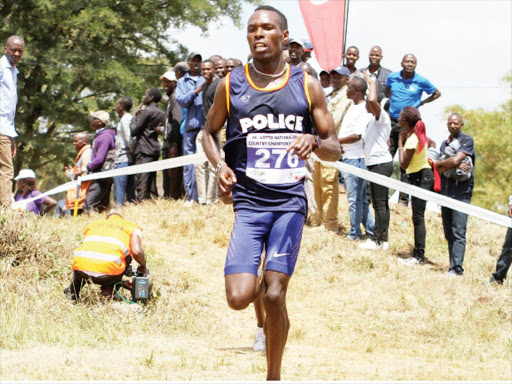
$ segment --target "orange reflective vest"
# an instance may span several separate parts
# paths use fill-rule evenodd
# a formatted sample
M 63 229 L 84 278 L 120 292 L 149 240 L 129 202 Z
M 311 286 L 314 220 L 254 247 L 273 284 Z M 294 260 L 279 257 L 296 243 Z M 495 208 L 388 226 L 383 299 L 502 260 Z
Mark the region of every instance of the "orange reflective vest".
M 75 179 L 80 175 L 84 176 L 87 172 L 82 172 L 81 167 L 76 164 L 84 166 L 90 161 L 91 153 L 91 146 L 88 144 L 81 148 L 75 159 L 75 165 L 73 169 Z M 86 181 L 81 183 L 80 188 L 78 202 L 78 209 L 83 209 L 83 207 L 90 185 L 92 181 Z M 76 187 L 67 191 L 64 208 L 70 210 L 74 209 L 74 203 L 76 199 Z
M 124 219 L 117 215 L 113 215 L 106 219 L 99 220 L 88 225 L 84 231 L 84 239 L 82 245 L 77 248 L 74 252 L 74 256 L 72 265 L 72 269 L 82 271 L 94 276 L 105 275 L 120 275 L 126 270 L 126 263 L 125 258 L 131 253 L 130 246 L 130 238 L 134 231 L 139 228 L 136 224 Z

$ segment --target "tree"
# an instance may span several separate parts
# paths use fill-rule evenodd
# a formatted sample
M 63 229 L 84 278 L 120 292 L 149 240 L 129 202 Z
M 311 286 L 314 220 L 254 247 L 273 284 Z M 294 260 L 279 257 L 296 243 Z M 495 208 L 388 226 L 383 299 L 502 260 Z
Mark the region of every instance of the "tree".
M 466 110 L 458 105 L 446 108 L 445 113 L 459 112 L 463 116 L 464 124 L 463 131 L 474 138 L 476 156 L 475 173 L 475 185 L 473 194 L 472 203 L 479 206 L 502 213 L 504 213 L 508 202 L 508 197 L 512 192 L 512 98 L 497 110 L 489 111 L 480 109 Z M 512 73 L 503 78 L 512 87 Z
M 16 34 L 25 38 L 25 54 L 19 65 L 20 73 L 18 79 L 19 98 L 16 120 L 20 146 L 15 162 L 15 171 L 27 167 L 37 170 L 38 177 L 49 179 L 49 187 L 63 181 L 63 167 L 69 164 L 74 155 L 70 140 L 72 133 L 88 129 L 88 111 L 100 108 L 111 111 L 117 97 L 127 95 L 138 97 L 142 95 L 145 88 L 158 85 L 158 76 L 173 63 L 185 57 L 186 49 L 173 40 L 166 32 L 171 26 L 179 28 L 189 24 L 195 25 L 205 30 L 209 22 L 217 20 L 222 16 L 228 16 L 238 24 L 242 2 L 255 0 L 112 0 L 3 0 L 0 4 L 0 40 L 5 41 L 11 35 Z

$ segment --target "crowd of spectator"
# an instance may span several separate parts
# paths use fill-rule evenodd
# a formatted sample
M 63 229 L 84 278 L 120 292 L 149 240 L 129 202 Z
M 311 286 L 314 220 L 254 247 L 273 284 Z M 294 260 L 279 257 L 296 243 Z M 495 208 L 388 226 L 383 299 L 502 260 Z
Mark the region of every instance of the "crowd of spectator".
M 421 118 L 420 107 L 439 98 L 442 94 L 430 81 L 416 72 L 417 58 L 412 54 L 403 55 L 400 72 L 381 67 L 383 52 L 380 46 L 371 47 L 368 67 L 358 68 L 359 48 L 352 46 L 347 48 L 344 57 L 345 65 L 330 71 L 321 70 L 319 76 L 308 61 L 311 57 L 312 44 L 291 38 L 285 47 L 284 58 L 291 65 L 297 66 L 319 80 L 324 90 L 329 112 L 333 117 L 343 155 L 340 162 L 389 177 L 393 174 L 393 160 L 397 153 L 401 171 L 401 180 L 427 190 L 435 189 L 444 195 L 470 204 L 474 185 L 475 152 L 473 139 L 462 131 L 464 118 L 458 113 L 450 114 L 447 123 L 448 137 L 437 151 Z M 76 133 L 72 140 L 77 153 L 73 165 L 65 169 L 66 180 L 74 180 L 83 175 L 171 158 L 203 152 L 202 135 L 219 80 L 244 63 L 240 60 L 216 55 L 204 60 L 200 53 L 192 52 L 186 62 L 179 62 L 159 78 L 166 98 L 165 111 L 161 107 L 163 95 L 158 87 L 146 89 L 140 105 L 133 110 L 133 100 L 125 94 L 117 100 L 115 110 L 120 119 L 115 128 L 111 121 L 111 113 L 102 110 L 90 112 L 90 127 L 93 137 L 87 132 Z M 163 171 L 163 191 L 159 194 L 156 182 L 156 172 L 94 180 L 82 183 L 79 192 L 71 189 L 60 202 L 46 196 L 27 204 L 25 210 L 44 215 L 54 208 L 57 216 L 70 215 L 76 204 L 80 213 L 95 210 L 101 212 L 110 208 L 111 190 L 114 185 L 114 203 L 116 207 L 162 196 L 173 199 L 183 199 L 185 208 L 200 204 L 214 204 L 218 202 L 217 175 L 211 164 L 207 162 Z M 390 213 L 387 188 L 355 176 L 311 160 L 307 166 L 306 185 L 309 209 L 308 225 L 340 233 L 338 218 L 338 202 L 341 177 L 346 191 L 350 227 L 346 236 L 350 241 L 358 241 L 361 249 L 384 251 L 389 248 L 389 229 Z M 33 170 L 24 169 L 14 178 L 13 159 L 16 155 L 14 119 L 17 101 L 17 64 L 24 53 L 24 40 L 19 36 L 11 36 L 7 41 L 0 62 L 0 203 L 7 207 L 13 200 L 20 201 L 42 194 L 36 189 L 36 176 Z M 442 220 L 450 258 L 449 275 L 462 275 L 466 241 L 467 215 L 443 206 Z M 409 266 L 426 263 L 425 246 L 426 230 L 424 216 L 426 201 L 412 196 L 411 201 L 414 230 L 414 247 L 411 258 L 400 260 Z M 510 264 L 510 228 L 499 266 L 500 272 L 492 279 L 502 283 Z M 224 129 L 215 140 L 220 149 L 226 138 Z M 410 197 L 401 193 L 400 202 L 407 206 Z M 12 179 L 17 181 L 16 193 L 12 196 Z

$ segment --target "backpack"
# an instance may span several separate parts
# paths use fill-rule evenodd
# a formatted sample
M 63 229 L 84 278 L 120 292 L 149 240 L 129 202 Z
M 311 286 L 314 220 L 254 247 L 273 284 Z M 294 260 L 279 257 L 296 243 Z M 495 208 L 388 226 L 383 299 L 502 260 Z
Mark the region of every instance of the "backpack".
M 101 172 L 112 170 L 115 168 L 116 153 L 116 149 L 114 148 L 107 152 L 104 162 L 101 168 Z

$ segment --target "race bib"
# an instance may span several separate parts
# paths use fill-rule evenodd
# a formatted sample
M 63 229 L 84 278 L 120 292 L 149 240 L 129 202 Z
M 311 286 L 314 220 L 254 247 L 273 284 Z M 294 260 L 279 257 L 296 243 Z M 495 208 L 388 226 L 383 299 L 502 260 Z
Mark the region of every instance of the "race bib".
M 294 183 L 302 179 L 306 174 L 305 162 L 296 155 L 293 150 L 288 152 L 285 149 L 297 138 L 298 134 L 290 133 L 252 133 L 247 135 L 247 160 L 246 175 L 251 178 L 261 183 L 270 185 Z

